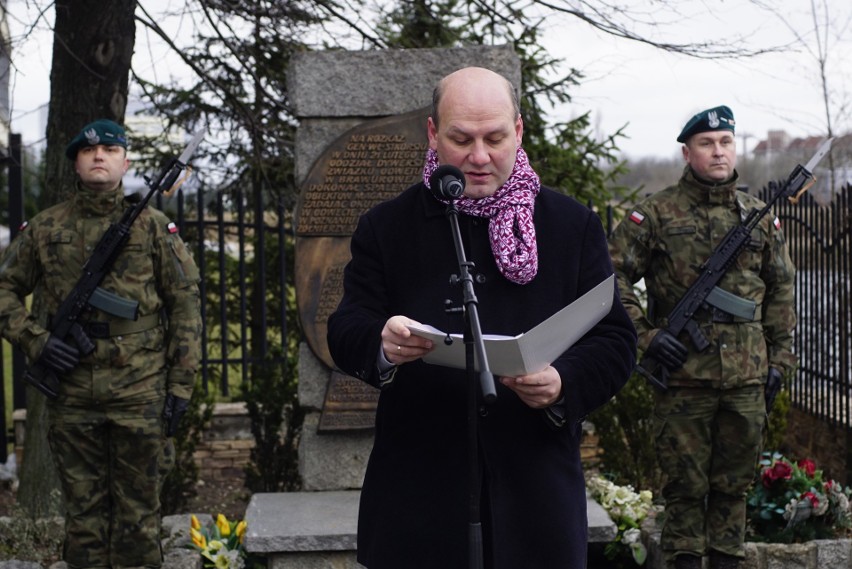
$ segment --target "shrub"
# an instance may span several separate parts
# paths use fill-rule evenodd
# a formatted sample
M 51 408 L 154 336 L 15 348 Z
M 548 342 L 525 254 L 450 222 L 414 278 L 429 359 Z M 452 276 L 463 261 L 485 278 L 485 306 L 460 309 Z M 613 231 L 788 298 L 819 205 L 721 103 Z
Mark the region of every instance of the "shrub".
M 644 378 L 634 373 L 623 389 L 609 402 L 591 414 L 589 420 L 595 425 L 595 429 L 599 436 L 599 444 L 603 451 L 600 468 L 614 483 L 647 489 L 657 494 L 661 485 L 661 474 L 657 464 L 654 446 L 653 416 L 654 400 L 652 389 Z
M 766 440 L 764 448 L 771 449 L 781 449 L 787 432 L 788 420 L 788 415 L 791 408 L 791 398 L 789 390 L 783 388 L 778 394 L 768 418 Z
M 254 492 L 294 491 L 300 489 L 301 481 L 298 470 L 298 445 L 304 413 L 298 404 L 296 366 L 295 357 L 290 356 L 287 366 L 265 362 L 263 366 L 257 366 L 251 382 L 242 388 L 251 422 L 251 430 L 256 443 L 251 452 L 251 461 L 246 467 L 246 486 Z

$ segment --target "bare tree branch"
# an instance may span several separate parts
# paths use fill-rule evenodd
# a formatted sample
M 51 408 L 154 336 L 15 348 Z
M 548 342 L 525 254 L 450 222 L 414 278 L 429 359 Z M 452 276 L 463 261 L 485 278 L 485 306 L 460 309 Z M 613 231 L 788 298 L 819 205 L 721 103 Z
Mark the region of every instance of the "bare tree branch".
M 628 23 L 639 24 L 653 28 L 659 28 L 664 24 L 652 16 L 660 13 L 679 14 L 676 5 L 666 0 L 656 0 L 653 12 L 649 9 L 644 12 L 649 18 L 643 21 L 640 14 L 621 5 L 611 4 L 605 1 L 593 2 L 582 0 L 530 0 L 537 6 L 551 11 L 555 13 L 568 15 L 578 19 L 595 29 L 615 37 L 643 44 L 666 51 L 700 59 L 709 59 L 750 58 L 769 53 L 773 53 L 789 49 L 789 44 L 752 48 L 747 47 L 744 36 L 683 43 L 656 40 L 632 30 L 628 27 Z

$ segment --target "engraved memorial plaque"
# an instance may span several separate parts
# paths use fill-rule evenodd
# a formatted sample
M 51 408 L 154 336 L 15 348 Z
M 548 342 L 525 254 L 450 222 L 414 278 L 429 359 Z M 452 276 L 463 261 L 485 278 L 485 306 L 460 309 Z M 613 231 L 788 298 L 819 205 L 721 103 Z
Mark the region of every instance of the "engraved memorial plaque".
M 364 429 L 368 429 L 374 427 L 374 417 L 379 395 L 379 391 L 357 379 L 334 370 L 327 387 L 327 391 L 318 427 L 319 432 Z
M 428 142 L 425 125 L 430 109 L 425 108 L 405 114 L 365 122 L 346 132 L 331 144 L 315 162 L 302 186 L 296 217 L 295 282 L 299 314 L 306 341 L 316 357 L 331 368 L 335 367 L 326 342 L 327 320 L 338 304 L 342 295 L 343 269 L 350 258 L 349 243 L 360 216 L 374 205 L 395 197 L 421 178 Z M 328 386 L 319 430 L 348 430 L 372 427 L 378 391 L 357 379 L 341 380 L 342 373 L 335 372 Z

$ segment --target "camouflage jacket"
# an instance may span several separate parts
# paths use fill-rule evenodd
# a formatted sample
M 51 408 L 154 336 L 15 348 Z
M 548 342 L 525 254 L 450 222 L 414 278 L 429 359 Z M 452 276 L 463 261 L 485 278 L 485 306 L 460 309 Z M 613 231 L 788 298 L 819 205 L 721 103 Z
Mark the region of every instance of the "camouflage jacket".
M 183 398 L 190 398 L 199 359 L 201 324 L 198 283 L 199 272 L 175 225 L 156 209 L 148 207 L 138 217 L 132 227 L 129 239 L 100 287 L 139 304 L 138 317 L 154 323 L 150 329 L 93 339 L 96 349 L 70 373 L 60 378 L 60 403 L 106 402 L 141 403 L 163 397 L 167 391 Z M 31 361 L 37 358 L 48 337 L 47 323 L 82 274 L 83 265 L 110 224 L 117 221 L 129 204 L 123 196 L 123 186 L 112 192 L 94 192 L 78 184 L 75 196 L 40 213 L 24 226 L 0 259 L 0 334 L 21 348 Z M 130 322 L 93 308 L 84 317 L 86 322 L 111 323 L 113 331 Z M 25 298 L 34 291 L 33 312 L 28 311 Z
M 643 201 L 617 227 L 610 239 L 610 252 L 618 279 L 621 296 L 638 332 L 640 349 L 646 349 L 659 328 L 667 325 L 666 317 L 699 274 L 698 269 L 733 226 L 740 223 L 750 210 L 764 205 L 760 200 L 736 189 L 737 174 L 730 182 L 712 186 L 697 180 L 688 165 L 677 185 L 666 188 Z M 770 214 L 765 216 L 753 232 L 751 241 L 728 271 L 719 285 L 721 289 L 758 304 L 755 321 L 723 323 L 714 320 L 703 308 L 695 318 L 711 344 L 704 352 L 697 352 L 685 331 L 678 339 L 690 349 L 686 364 L 671 375 L 670 385 L 711 385 L 724 388 L 764 382 L 770 364 L 786 374 L 796 363 L 791 349 L 793 329 L 796 323 L 793 294 L 795 271 L 777 218 Z M 654 315 L 645 314 L 633 285 L 643 279 L 648 295 L 653 299 Z

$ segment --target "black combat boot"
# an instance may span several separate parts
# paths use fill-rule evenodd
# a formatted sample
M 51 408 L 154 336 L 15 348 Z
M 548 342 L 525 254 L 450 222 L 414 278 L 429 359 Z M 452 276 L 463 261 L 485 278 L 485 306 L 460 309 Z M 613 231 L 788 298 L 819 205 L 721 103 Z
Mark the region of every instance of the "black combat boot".
M 682 554 L 675 557 L 675 569 L 702 569 L 702 560 L 699 556 L 688 554 Z
M 716 551 L 711 551 L 710 556 L 710 569 L 737 569 L 740 564 L 741 558 Z

